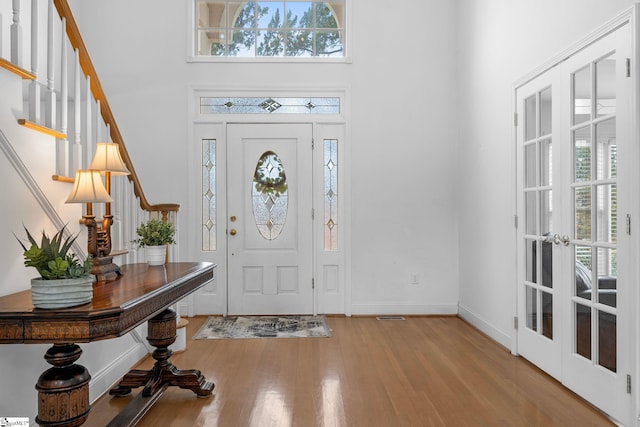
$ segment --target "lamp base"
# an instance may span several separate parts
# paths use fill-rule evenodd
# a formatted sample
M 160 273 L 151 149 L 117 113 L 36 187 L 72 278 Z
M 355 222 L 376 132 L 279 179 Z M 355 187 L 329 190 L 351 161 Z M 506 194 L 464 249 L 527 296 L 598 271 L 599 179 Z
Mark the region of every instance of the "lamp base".
M 112 262 L 113 258 L 112 256 L 105 256 L 103 257 L 93 257 L 92 260 L 91 274 L 95 275 L 98 282 L 102 282 L 112 280 L 122 275 L 120 267 Z

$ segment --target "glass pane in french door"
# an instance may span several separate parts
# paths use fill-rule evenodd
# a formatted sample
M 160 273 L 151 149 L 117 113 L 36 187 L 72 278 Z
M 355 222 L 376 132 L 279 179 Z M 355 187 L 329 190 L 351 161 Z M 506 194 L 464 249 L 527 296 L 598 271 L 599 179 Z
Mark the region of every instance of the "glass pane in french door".
M 554 230 L 553 199 L 553 174 L 552 107 L 552 87 L 547 87 L 528 96 L 524 102 L 524 126 L 523 157 L 524 163 L 523 192 L 525 228 L 524 240 L 525 254 L 525 303 L 526 327 L 541 336 L 553 340 L 553 324 L 553 246 L 552 242 Z
M 574 328 L 574 352 L 609 371 L 616 372 L 617 368 L 616 334 L 617 324 L 616 296 L 617 291 L 617 168 L 615 63 L 609 56 L 589 64 L 572 74 L 574 111 L 572 127 L 573 163 L 574 167 L 572 185 L 573 204 L 574 260 L 575 266 L 573 304 Z

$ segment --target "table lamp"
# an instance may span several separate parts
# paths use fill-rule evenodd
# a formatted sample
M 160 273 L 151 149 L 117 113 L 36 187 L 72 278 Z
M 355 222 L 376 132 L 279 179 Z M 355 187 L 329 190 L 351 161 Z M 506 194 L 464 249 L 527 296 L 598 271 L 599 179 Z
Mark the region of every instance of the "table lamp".
M 106 190 L 103 183 L 99 171 L 85 170 L 77 170 L 74 183 L 72 190 L 65 203 L 86 203 L 86 211 L 80 222 L 86 226 L 88 231 L 88 252 L 92 259 L 93 266 L 90 272 L 95 275 L 100 282 L 100 271 L 96 270 L 96 261 L 102 258 L 104 253 L 102 242 L 98 235 L 98 228 L 93 211 L 93 203 L 111 203 L 113 200 Z
M 96 152 L 88 171 L 95 173 L 98 177 L 100 184 L 109 200 L 101 200 L 105 205 L 105 211 L 101 223 L 97 223 L 91 211 L 90 200 L 67 200 L 67 202 L 87 202 L 87 213 L 92 218 L 83 217 L 83 221 L 88 228 L 89 233 L 88 242 L 88 250 L 93 259 L 92 274 L 96 275 L 97 281 L 106 281 L 121 273 L 120 267 L 113 263 L 111 233 L 111 227 L 113 223 L 113 216 L 111 212 L 111 175 L 126 175 L 130 174 L 120 155 L 118 144 L 99 141 L 96 145 Z M 105 175 L 105 183 L 103 187 L 100 174 Z

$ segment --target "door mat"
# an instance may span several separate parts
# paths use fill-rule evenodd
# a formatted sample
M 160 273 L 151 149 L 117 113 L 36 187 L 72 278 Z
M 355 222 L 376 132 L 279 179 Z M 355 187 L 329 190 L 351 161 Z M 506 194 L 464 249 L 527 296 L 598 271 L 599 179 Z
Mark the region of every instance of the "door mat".
M 317 316 L 249 316 L 209 317 L 192 339 L 225 339 L 248 338 L 294 338 L 317 337 L 331 337 L 331 331 L 324 315 Z

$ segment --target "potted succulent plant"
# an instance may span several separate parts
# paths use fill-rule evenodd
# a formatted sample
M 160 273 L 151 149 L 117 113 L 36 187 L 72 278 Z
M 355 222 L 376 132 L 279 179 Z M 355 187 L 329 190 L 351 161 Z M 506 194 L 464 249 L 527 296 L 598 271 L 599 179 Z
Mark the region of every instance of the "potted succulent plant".
M 174 224 L 168 221 L 159 220 L 154 218 L 141 225 L 135 230 L 139 238 L 133 241 L 141 247 L 145 247 L 147 254 L 147 261 L 149 265 L 163 265 L 165 261 L 166 249 L 166 245 L 175 243 L 174 237 L 175 235 L 175 228 Z
M 65 226 L 50 238 L 43 229 L 40 244 L 24 226 L 29 244 L 28 248 L 16 235 L 16 238 L 23 249 L 24 265 L 28 267 L 35 267 L 41 277 L 31 279 L 32 304 L 38 308 L 66 308 L 84 304 L 91 301 L 93 294 L 93 278 L 90 273 L 92 259 L 88 258 L 83 262 L 74 254 L 70 252 L 71 246 L 78 236 L 68 236 L 63 240 Z

